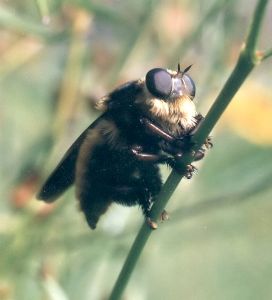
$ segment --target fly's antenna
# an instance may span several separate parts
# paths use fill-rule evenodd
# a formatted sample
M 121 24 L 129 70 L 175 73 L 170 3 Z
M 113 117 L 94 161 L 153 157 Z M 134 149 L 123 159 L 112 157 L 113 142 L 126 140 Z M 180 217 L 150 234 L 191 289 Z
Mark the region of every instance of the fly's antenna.
M 187 67 L 182 71 L 182 75 L 183 75 L 188 72 L 191 68 L 193 64 L 192 64 Z
M 188 72 L 191 68 L 193 64 L 192 64 L 187 67 L 182 71 L 180 69 L 180 63 L 178 63 L 178 74 L 181 74 L 181 77 L 180 78 L 184 85 L 186 86 L 186 84 L 183 78 L 184 74 Z
M 177 73 L 182 75 L 181 76 L 181 77 L 190 70 L 193 64 L 192 64 L 187 67 L 182 71 L 181 70 L 180 63 L 178 63 L 178 68 Z

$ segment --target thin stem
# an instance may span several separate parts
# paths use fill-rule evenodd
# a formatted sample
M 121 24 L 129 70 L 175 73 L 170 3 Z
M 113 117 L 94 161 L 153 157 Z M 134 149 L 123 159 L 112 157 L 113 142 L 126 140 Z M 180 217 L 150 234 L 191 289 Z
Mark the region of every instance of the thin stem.
M 46 0 L 35 0 L 37 1 L 37 5 L 39 9 L 40 13 L 42 17 L 42 22 L 45 24 L 43 25 L 48 25 L 50 22 L 50 17 L 48 1 Z
M 256 53 L 256 45 L 260 32 L 260 28 L 268 0 L 259 0 L 257 4 L 249 30 L 245 45 L 242 49 L 236 65 L 225 84 L 198 130 L 194 136 L 193 141 L 195 144 L 194 150 L 198 149 L 204 142 L 228 105 L 235 94 L 255 66 L 261 61 L 260 57 Z M 116 300 L 120 299 L 143 249 L 147 241 L 151 234 L 152 230 L 144 222 L 133 244 L 117 280 L 111 294 L 109 300 Z M 174 171 L 172 171 L 164 185 L 164 186 L 161 192 L 152 208 L 151 215 L 154 220 L 157 220 L 183 176 L 185 174 L 178 174 Z M 185 166 L 191 163 L 193 159 L 192 155 L 189 153 L 183 156 L 181 164 Z
M 216 123 L 219 119 L 234 96 L 240 87 L 254 67 L 256 65 L 261 62 L 261 58 L 256 51 L 256 44 L 259 36 L 261 24 L 263 19 L 268 0 L 259 0 L 256 7 L 246 40 L 244 47 L 242 49 L 236 65 L 234 69 L 225 84 L 205 118 L 199 129 L 194 136 L 193 140 L 196 144 L 196 149 L 202 145 Z
M 136 237 L 121 271 L 117 279 L 116 283 L 109 299 L 110 300 L 115 300 L 120 299 L 121 296 L 130 278 L 130 276 L 135 266 L 146 243 L 153 230 L 149 227 L 145 221 Z M 169 200 L 180 180 L 180 175 L 174 172 L 172 172 L 165 183 L 163 188 L 161 192 L 156 201 L 156 205 L 153 206 L 152 211 L 152 218 L 157 220 L 165 205 L 165 199 Z
M 262 23 L 265 10 L 267 6 L 268 2 L 268 0 L 259 0 L 256 6 L 252 20 L 247 38 L 246 39 L 246 50 L 251 54 L 252 58 L 255 57 L 256 47 L 258 40 Z
M 202 145 L 209 134 L 223 113 L 233 97 L 254 67 L 254 64 L 251 59 L 247 59 L 250 57 L 245 57 L 244 52 L 241 52 L 241 54 L 236 65 L 225 84 L 223 88 L 215 100 L 215 101 L 206 116 L 204 120 L 199 129 L 193 137 L 193 140 L 196 144 L 196 148 Z

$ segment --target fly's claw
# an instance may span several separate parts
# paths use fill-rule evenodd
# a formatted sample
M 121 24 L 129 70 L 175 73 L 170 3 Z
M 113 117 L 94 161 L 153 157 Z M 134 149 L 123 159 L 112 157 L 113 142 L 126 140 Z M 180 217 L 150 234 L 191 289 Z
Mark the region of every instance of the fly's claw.
M 148 226 L 153 230 L 157 229 L 158 228 L 158 224 L 149 217 L 146 217 L 146 221 Z M 163 222 L 168 220 L 169 218 L 169 216 L 167 212 L 165 211 L 167 210 L 163 210 L 160 216 L 160 221 Z
M 210 136 L 205 140 L 205 141 L 203 145 L 200 149 L 193 153 L 194 159 L 194 161 L 198 161 L 204 158 L 206 150 L 208 150 L 212 148 L 213 146 L 213 144 L 211 140 L 212 140 Z
M 160 216 L 160 220 L 163 222 L 168 220 L 169 219 L 169 215 L 166 210 L 163 210 Z
M 210 137 L 209 135 L 205 141 L 204 145 L 206 148 L 207 149 L 211 149 L 213 146 L 211 135 Z
M 193 155 L 193 159 L 194 161 L 198 161 L 204 158 L 205 154 L 205 149 L 203 149 L 202 146 L 199 150 L 192 153 Z
M 193 175 L 194 174 L 195 174 L 197 170 L 197 168 L 191 164 L 190 164 L 186 166 L 186 172 L 185 176 L 187 179 L 191 179 Z
M 157 229 L 158 228 L 158 224 L 154 221 L 150 219 L 152 218 L 148 217 L 147 216 L 146 221 L 149 227 L 153 230 Z

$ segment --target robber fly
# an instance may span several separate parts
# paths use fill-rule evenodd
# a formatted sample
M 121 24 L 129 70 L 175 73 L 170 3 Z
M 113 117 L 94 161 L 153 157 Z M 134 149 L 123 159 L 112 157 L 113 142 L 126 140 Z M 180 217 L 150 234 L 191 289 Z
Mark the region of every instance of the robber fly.
M 95 230 L 99 218 L 113 202 L 128 206 L 139 205 L 145 217 L 152 228 L 157 226 L 150 218 L 150 210 L 162 186 L 162 181 L 158 165 L 165 164 L 179 171 L 178 161 L 188 148 L 187 139 L 192 133 L 203 117 L 197 113 L 193 100 L 195 96 L 195 83 L 187 73 L 191 66 L 181 72 L 179 64 L 177 71 L 160 68 L 151 69 L 144 78 L 129 82 L 122 85 L 98 101 L 97 107 L 105 111 L 77 139 L 68 150 L 60 162 L 41 188 L 38 198 L 47 202 L 54 202 L 70 185 L 75 184 L 76 192 L 76 197 L 90 227 Z M 204 148 L 196 153 L 195 160 L 200 160 L 204 155 Z M 189 166 L 185 177 L 190 178 L 195 167 Z

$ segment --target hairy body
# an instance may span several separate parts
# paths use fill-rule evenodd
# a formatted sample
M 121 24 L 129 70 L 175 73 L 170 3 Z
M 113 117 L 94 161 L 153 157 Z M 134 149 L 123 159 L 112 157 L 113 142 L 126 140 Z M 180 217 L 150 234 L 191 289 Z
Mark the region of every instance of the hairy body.
M 104 110 L 103 114 L 92 124 L 86 129 L 70 148 L 62 160 L 45 183 L 37 197 L 48 202 L 53 201 L 74 182 L 76 187 L 76 196 L 84 213 L 89 226 L 94 229 L 101 215 L 105 213 L 110 204 L 114 202 L 129 206 L 134 205 L 139 205 L 147 219 L 152 205 L 161 188 L 162 184 L 158 164 L 166 163 L 175 168 L 176 157 L 181 155 L 185 150 L 177 146 L 176 141 L 186 137 L 195 127 L 201 118 L 197 113 L 193 102 L 194 90 L 173 95 L 172 89 L 167 99 L 163 96 L 158 97 L 157 90 L 153 91 L 157 86 L 151 82 L 147 74 L 147 80 L 142 79 L 125 84 L 112 92 L 98 102 L 98 107 Z M 162 69 L 153 69 L 152 80 L 158 70 L 163 70 L 173 80 L 185 77 L 180 71 L 176 72 Z M 191 78 L 187 76 L 187 80 L 189 85 Z M 186 82 L 179 80 L 186 86 Z

